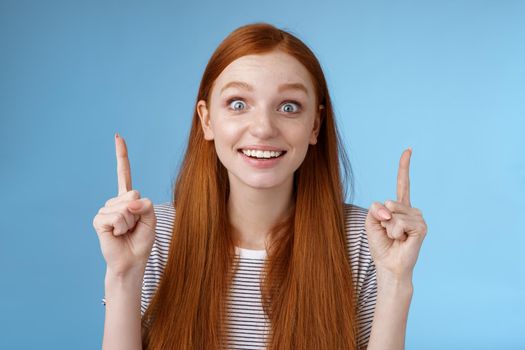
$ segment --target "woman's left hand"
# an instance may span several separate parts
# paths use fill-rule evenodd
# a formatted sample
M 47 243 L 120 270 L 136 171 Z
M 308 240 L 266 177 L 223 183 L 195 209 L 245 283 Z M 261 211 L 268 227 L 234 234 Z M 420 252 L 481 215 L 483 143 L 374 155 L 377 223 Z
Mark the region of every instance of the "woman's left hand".
M 365 223 L 370 250 L 375 264 L 377 273 L 382 275 L 386 274 L 396 279 L 411 279 L 413 269 L 419 253 L 420 248 L 427 232 L 427 226 L 419 209 L 411 207 L 410 198 L 409 169 L 412 150 L 409 148 L 403 152 L 399 165 L 397 183 L 397 201 L 388 200 L 383 204 L 375 202 L 370 206 Z

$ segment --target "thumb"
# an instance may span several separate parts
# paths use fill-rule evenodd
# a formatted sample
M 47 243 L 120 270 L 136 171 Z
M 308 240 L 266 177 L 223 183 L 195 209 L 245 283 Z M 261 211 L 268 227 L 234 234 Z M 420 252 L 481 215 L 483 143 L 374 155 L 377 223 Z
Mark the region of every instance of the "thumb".
M 140 217 L 139 221 L 153 228 L 154 229 L 156 225 L 156 217 L 154 212 L 154 208 L 153 204 L 151 200 L 147 198 L 142 198 L 130 202 L 128 205 L 128 208 L 131 213 L 135 215 L 139 215 Z
M 382 221 L 386 221 L 392 218 L 392 214 L 385 206 L 378 202 L 373 202 L 368 211 L 367 216 L 365 222 L 365 226 L 367 230 L 369 238 L 383 241 L 388 239 L 385 228 L 382 225 Z
M 388 237 L 386 229 L 381 225 L 381 221 L 389 220 L 392 216 L 389 210 L 380 203 L 375 201 L 369 208 L 365 222 L 365 226 L 371 252 L 373 257 L 376 262 L 386 253 L 391 245 L 391 239 Z
M 381 221 L 383 221 L 391 219 L 392 217 L 390 210 L 387 208 L 382 204 L 378 202 L 375 202 L 370 206 L 368 215 L 369 217 L 370 223 L 376 224 L 380 224 Z

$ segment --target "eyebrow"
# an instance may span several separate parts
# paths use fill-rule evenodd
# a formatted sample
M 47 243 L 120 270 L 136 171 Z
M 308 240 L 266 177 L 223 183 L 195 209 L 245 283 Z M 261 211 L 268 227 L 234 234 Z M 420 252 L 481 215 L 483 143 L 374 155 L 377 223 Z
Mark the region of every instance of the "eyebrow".
M 307 89 L 305 85 L 301 83 L 287 83 L 279 86 L 278 91 L 278 92 L 282 92 L 286 90 L 297 90 L 302 91 L 307 95 L 309 95 Z M 224 85 L 224 86 L 221 90 L 221 95 L 226 89 L 231 88 L 235 88 L 244 89 L 249 91 L 253 91 L 254 89 L 252 86 L 245 82 L 237 81 L 232 81 Z

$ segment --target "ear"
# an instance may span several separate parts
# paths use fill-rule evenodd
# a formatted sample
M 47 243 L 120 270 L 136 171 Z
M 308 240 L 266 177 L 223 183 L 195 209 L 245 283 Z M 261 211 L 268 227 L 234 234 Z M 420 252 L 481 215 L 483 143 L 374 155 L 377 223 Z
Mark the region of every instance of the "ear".
M 324 105 L 319 105 L 319 108 L 316 114 L 312 131 L 310 140 L 310 144 L 314 145 L 317 143 L 317 139 L 320 129 L 322 119 L 321 116 L 322 110 L 324 109 Z
M 213 131 L 211 125 L 210 114 L 206 104 L 206 101 L 202 100 L 199 100 L 197 104 L 197 112 L 199 116 L 201 124 L 204 134 L 204 138 L 209 141 L 213 140 L 214 136 Z

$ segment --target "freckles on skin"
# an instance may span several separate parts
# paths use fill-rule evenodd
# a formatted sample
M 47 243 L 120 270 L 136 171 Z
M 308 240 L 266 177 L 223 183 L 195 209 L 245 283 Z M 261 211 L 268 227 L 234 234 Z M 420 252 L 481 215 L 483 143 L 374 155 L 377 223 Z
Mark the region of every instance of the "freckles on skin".
M 314 86 L 308 71 L 294 57 L 281 53 L 273 53 L 268 55 L 244 56 L 234 61 L 223 70 L 213 85 L 207 111 L 212 137 L 220 160 L 227 169 L 241 181 L 253 187 L 259 186 L 269 188 L 289 180 L 293 173 L 303 162 L 310 145 L 316 137 L 312 134 L 316 121 L 318 108 L 314 108 L 316 103 Z M 238 148 L 250 144 L 269 145 L 285 149 L 287 153 L 283 156 L 282 161 L 274 168 L 262 170 L 246 167 L 245 160 L 239 157 Z M 279 91 L 279 88 L 290 83 L 302 83 L 309 93 L 292 90 Z M 233 81 L 242 82 L 252 87 L 250 91 L 239 86 L 226 89 L 221 96 L 221 88 Z M 232 109 L 231 98 L 239 99 L 238 112 Z M 296 104 L 296 109 L 289 110 L 285 108 L 287 103 Z
M 305 67 L 296 59 L 292 56 L 280 51 L 275 51 L 270 53 L 243 56 L 233 61 L 223 70 L 214 83 L 211 96 L 214 105 L 218 106 L 221 98 L 232 97 L 233 92 L 249 93 L 250 97 L 260 100 L 273 95 L 277 97 L 285 96 L 299 99 L 305 111 L 313 109 L 315 90 L 309 73 Z M 308 93 L 297 90 L 290 90 L 279 92 L 276 87 L 286 83 L 298 83 L 305 85 Z M 221 97 L 221 92 L 222 88 L 232 81 L 247 83 L 256 91 L 250 91 L 240 87 L 225 90 Z
M 216 137 L 216 142 L 221 142 L 221 140 L 236 140 L 239 144 L 232 144 L 231 147 L 236 150 L 236 146 L 240 146 L 244 142 L 253 143 L 257 143 L 256 137 L 250 134 L 250 128 L 253 127 L 254 117 L 251 111 L 236 115 L 228 115 L 228 112 L 223 110 L 215 104 L 211 108 L 210 119 L 210 123 Z M 290 117 L 282 116 L 276 113 L 275 116 L 270 116 L 271 120 L 266 123 L 271 123 L 275 139 L 281 139 L 281 142 L 269 141 L 269 143 L 276 143 L 291 150 L 299 145 L 303 148 L 307 149 L 315 121 L 314 118 L 309 118 L 304 114 Z

